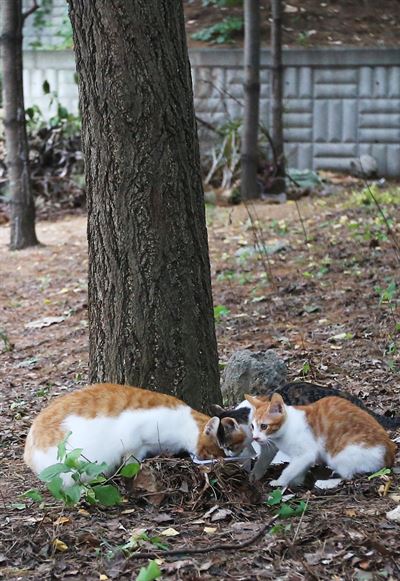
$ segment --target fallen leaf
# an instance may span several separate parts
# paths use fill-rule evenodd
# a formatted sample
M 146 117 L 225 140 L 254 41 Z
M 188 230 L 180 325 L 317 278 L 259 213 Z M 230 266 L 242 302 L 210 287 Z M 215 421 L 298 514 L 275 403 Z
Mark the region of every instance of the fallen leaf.
M 68 545 L 64 543 L 64 542 L 57 538 L 55 539 L 54 539 L 52 543 L 56 551 L 65 552 L 68 550 Z
M 207 518 L 211 516 L 217 509 L 218 511 L 219 506 L 217 505 L 215 505 L 207 511 L 203 516 L 203 518 Z
M 184 559 L 186 560 L 179 560 L 172 563 L 167 563 L 163 566 L 163 570 L 169 573 L 171 572 L 178 571 L 183 568 L 191 566 L 193 566 L 193 561 L 189 559 Z
M 65 320 L 65 317 L 61 316 L 57 317 L 47 317 L 29 322 L 29 323 L 25 324 L 25 328 L 30 329 L 34 328 L 32 329 L 38 328 L 38 329 L 62 322 Z
M 224 520 L 233 513 L 232 512 L 232 511 L 228 509 L 220 509 L 215 512 L 212 515 L 210 520 L 213 522 Z
M 166 536 L 172 537 L 176 536 L 180 534 L 178 531 L 171 527 L 160 532 L 161 535 Z
M 393 510 L 386 513 L 386 517 L 390 520 L 396 522 L 400 522 L 400 505 L 393 509 Z
M 344 511 L 344 514 L 347 516 L 351 517 L 355 517 L 357 514 L 357 512 L 353 509 L 348 509 Z
M 205 562 L 199 567 L 199 571 L 207 571 L 214 565 L 214 561 L 210 560 Z
M 108 576 L 104 574 L 100 574 L 99 579 L 99 581 L 106 581 L 110 578 Z
M 215 527 L 211 527 L 205 526 L 207 527 L 203 527 L 205 528 L 203 529 L 205 533 L 210 534 L 214 534 L 217 530 L 217 528 Z
M 153 521 L 157 523 L 165 523 L 173 521 L 174 519 L 170 514 L 166 513 L 159 513 L 152 518 Z
M 80 508 L 79 510 L 78 508 L 78 514 L 83 515 L 81 516 L 89 517 L 91 516 L 90 512 L 84 509 Z
M 66 524 L 70 522 L 71 522 L 70 518 L 63 516 L 61 516 L 55 520 L 53 524 L 56 525 L 61 525 Z

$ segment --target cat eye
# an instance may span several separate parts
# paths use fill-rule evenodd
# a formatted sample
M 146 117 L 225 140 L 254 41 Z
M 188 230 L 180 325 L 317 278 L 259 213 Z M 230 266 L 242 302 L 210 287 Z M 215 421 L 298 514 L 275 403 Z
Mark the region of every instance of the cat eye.
M 255 426 L 254 427 L 254 423 L 251 423 L 251 430 L 255 431 L 254 430 Z
M 268 424 L 263 423 L 261 424 L 260 425 L 260 429 L 264 431 L 267 430 L 268 426 Z

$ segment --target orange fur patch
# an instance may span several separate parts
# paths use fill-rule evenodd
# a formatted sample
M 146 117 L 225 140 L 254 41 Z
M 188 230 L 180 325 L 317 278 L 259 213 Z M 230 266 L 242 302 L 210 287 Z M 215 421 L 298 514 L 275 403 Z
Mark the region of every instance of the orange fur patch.
M 369 414 L 345 399 L 334 396 L 329 396 L 308 405 L 292 406 L 298 409 L 304 411 L 308 422 L 315 436 L 323 438 L 325 442 L 325 448 L 333 457 L 350 444 L 357 444 L 369 447 L 380 445 L 384 446 L 386 450 L 385 459 L 385 466 L 393 466 L 397 446 L 390 439 L 383 427 Z M 268 425 L 268 429 L 264 431 L 267 435 L 277 431 L 286 420 L 286 414 L 271 415 L 270 411 L 274 402 L 279 400 L 274 393 L 270 403 L 256 401 L 255 418 L 259 426 L 264 422 Z M 254 398 L 250 401 L 254 406 Z
M 66 436 L 61 426 L 64 418 L 72 414 L 87 418 L 94 418 L 100 416 L 116 416 L 129 409 L 147 409 L 161 406 L 170 408 L 174 408 L 186 404 L 173 396 L 136 387 L 107 383 L 102 384 L 95 384 L 82 389 L 56 398 L 36 417 L 26 441 L 24 457 L 26 464 L 31 465 L 31 455 L 34 448 L 44 450 L 59 443 Z M 198 445 L 199 452 L 204 458 L 219 457 L 225 455 L 219 447 L 215 439 L 203 433 L 204 427 L 210 418 L 205 414 L 192 410 L 192 415 L 198 426 L 200 434 Z

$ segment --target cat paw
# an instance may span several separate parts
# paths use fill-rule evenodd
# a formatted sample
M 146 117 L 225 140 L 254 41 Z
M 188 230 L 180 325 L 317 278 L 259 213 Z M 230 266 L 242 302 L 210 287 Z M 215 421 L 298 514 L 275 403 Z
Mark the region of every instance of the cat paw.
M 270 481 L 269 485 L 272 487 L 280 487 L 283 485 L 278 481 L 280 480 L 274 480 Z

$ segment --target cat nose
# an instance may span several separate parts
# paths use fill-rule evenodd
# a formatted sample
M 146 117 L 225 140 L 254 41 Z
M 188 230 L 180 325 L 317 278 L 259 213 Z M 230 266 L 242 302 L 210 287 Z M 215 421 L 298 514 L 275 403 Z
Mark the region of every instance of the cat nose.
M 253 436 L 253 441 L 259 442 L 262 440 L 257 436 Z

